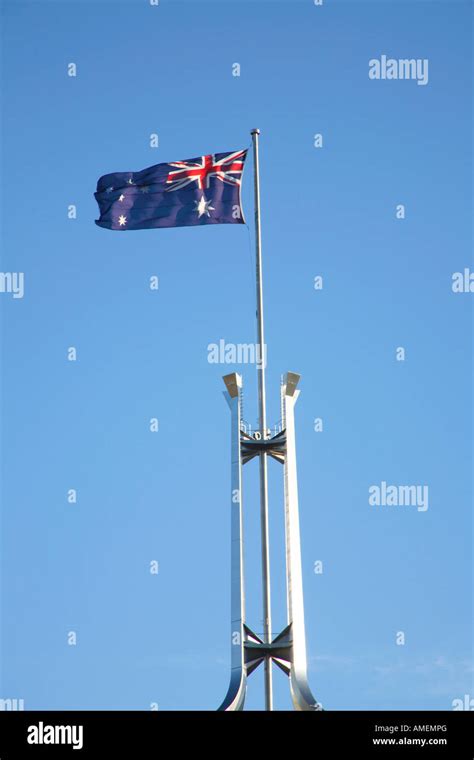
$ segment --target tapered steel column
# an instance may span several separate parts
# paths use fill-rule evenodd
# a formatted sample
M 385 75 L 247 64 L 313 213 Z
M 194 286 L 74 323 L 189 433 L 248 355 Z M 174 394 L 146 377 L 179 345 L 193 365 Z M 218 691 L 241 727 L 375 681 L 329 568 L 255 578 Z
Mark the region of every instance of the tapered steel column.
M 288 371 L 281 388 L 282 398 L 283 424 L 286 431 L 286 453 L 284 465 L 285 525 L 286 549 L 288 623 L 291 629 L 293 647 L 291 667 L 289 675 L 292 700 L 296 710 L 322 710 L 321 706 L 311 692 L 307 678 L 307 663 L 305 631 L 299 515 L 294 412 L 294 408 L 300 392 L 296 389 L 301 375 Z
M 242 380 L 240 375 L 235 372 L 224 377 L 227 390 L 224 395 L 231 411 L 231 496 L 230 501 L 231 523 L 231 628 L 230 632 L 231 654 L 231 673 L 230 682 L 227 694 L 219 709 L 230 711 L 243 709 L 246 690 L 246 674 L 244 644 L 245 600 L 243 552 L 242 478 L 241 448 L 240 437 L 241 415 L 241 400 L 240 393 L 242 385 Z

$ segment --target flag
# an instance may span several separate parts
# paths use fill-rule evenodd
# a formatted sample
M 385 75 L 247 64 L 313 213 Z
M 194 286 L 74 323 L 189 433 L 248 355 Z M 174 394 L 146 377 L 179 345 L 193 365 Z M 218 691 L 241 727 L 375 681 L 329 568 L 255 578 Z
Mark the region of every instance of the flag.
M 104 175 L 98 181 L 95 196 L 99 206 L 100 217 L 95 224 L 108 229 L 117 230 L 130 230 L 197 225 L 229 223 L 244 223 L 240 196 L 242 176 L 247 150 L 243 150 L 203 156 L 178 162 L 158 164 L 138 172 L 123 172 Z

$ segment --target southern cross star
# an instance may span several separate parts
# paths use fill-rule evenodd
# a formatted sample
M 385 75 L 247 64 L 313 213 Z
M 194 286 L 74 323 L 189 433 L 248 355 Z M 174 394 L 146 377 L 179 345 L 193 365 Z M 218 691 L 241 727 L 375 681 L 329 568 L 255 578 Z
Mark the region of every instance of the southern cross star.
M 215 210 L 215 208 L 210 205 L 211 202 L 206 200 L 204 194 L 199 201 L 194 201 L 198 215 L 199 219 L 205 214 L 210 218 L 210 211 Z
M 126 224 L 127 220 L 125 216 L 124 215 L 120 215 L 118 221 L 120 226 L 124 226 Z
M 118 200 L 121 202 L 124 200 L 125 196 L 122 194 L 121 194 Z

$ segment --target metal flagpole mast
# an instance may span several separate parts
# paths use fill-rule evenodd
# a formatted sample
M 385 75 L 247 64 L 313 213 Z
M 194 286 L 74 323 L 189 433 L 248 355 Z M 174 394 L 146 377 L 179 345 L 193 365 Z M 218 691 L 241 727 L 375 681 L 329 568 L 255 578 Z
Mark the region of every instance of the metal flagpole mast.
M 266 401 L 265 378 L 266 350 L 264 334 L 262 267 L 260 213 L 259 160 L 258 143 L 259 129 L 251 130 L 253 145 L 254 169 L 254 195 L 255 217 L 256 255 L 256 286 L 257 308 L 258 344 L 257 371 L 258 375 L 259 427 L 263 439 L 267 439 L 266 420 Z M 261 451 L 259 457 L 260 487 L 260 508 L 261 530 L 263 604 L 264 642 L 270 644 L 272 639 L 271 622 L 270 558 L 269 551 L 267 468 L 267 455 L 265 451 Z M 273 707 L 272 680 L 272 658 L 266 655 L 264 663 L 265 709 L 271 711 Z

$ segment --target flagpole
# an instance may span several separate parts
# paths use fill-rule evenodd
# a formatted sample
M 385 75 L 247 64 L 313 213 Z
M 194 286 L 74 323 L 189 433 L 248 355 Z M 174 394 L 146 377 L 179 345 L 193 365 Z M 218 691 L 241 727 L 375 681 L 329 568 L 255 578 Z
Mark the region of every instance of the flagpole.
M 264 335 L 263 300 L 260 212 L 259 159 L 258 141 L 260 130 L 254 128 L 251 132 L 253 144 L 254 172 L 255 233 L 256 237 L 256 286 L 257 308 L 258 344 L 258 357 L 259 367 L 257 364 L 259 411 L 259 427 L 263 439 L 267 438 L 266 423 L 266 401 L 265 378 L 266 350 Z M 269 551 L 267 467 L 266 452 L 262 451 L 259 456 L 260 488 L 260 503 L 262 566 L 263 611 L 264 639 L 265 643 L 271 643 L 271 607 L 270 584 L 270 562 Z M 271 658 L 266 656 L 264 664 L 265 710 L 273 711 L 272 676 L 272 663 Z

